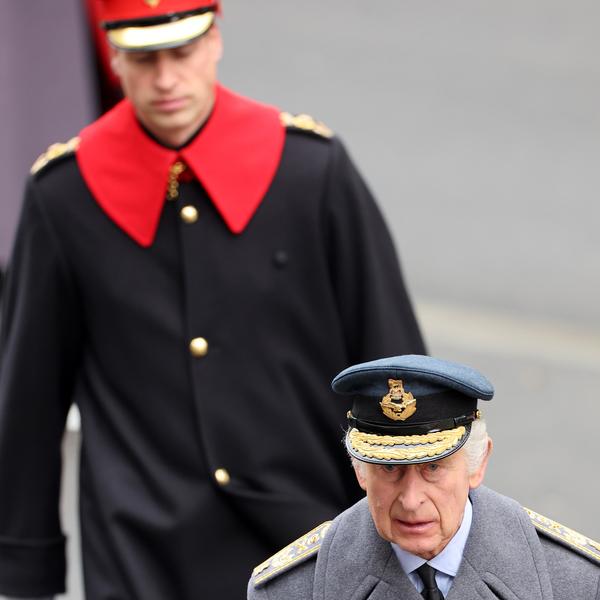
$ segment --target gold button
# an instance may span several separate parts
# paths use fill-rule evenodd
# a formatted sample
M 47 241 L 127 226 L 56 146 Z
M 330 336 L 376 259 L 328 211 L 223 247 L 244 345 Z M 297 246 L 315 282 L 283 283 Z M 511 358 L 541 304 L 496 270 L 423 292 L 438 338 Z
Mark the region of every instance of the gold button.
M 191 340 L 189 346 L 192 356 L 197 357 L 203 357 L 207 355 L 208 351 L 208 343 L 206 339 L 202 337 L 198 337 Z
M 191 224 L 195 223 L 198 219 L 198 211 L 193 205 L 187 205 L 181 208 L 180 215 L 181 219 L 187 224 Z
M 227 470 L 223 468 L 220 468 L 215 471 L 214 476 L 217 483 L 221 486 L 225 486 L 229 484 L 230 480 L 230 476 Z

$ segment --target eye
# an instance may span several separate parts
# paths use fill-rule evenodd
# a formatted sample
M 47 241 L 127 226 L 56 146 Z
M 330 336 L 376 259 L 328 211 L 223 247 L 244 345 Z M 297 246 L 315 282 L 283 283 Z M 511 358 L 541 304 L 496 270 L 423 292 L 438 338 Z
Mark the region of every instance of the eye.
M 152 54 L 148 52 L 149 53 L 131 53 L 130 58 L 131 61 L 137 64 L 147 64 L 152 62 L 154 58 Z
M 437 462 L 432 462 L 423 464 L 421 472 L 424 478 L 430 481 L 437 480 L 441 476 L 443 472 L 443 468 L 441 464 Z
M 198 39 L 194 41 L 172 49 L 175 56 L 179 58 L 183 58 L 192 54 L 197 46 Z
M 174 50 L 173 54 L 178 58 L 184 58 L 190 54 L 191 50 L 185 46 L 184 46 Z
M 402 465 L 390 464 L 381 464 L 379 466 L 382 473 L 386 476 L 396 476 L 400 473 Z

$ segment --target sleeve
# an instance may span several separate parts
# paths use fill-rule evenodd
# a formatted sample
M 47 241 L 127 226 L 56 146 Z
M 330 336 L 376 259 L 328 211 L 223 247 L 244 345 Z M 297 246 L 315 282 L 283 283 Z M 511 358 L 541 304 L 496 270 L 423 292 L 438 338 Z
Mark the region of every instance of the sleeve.
M 371 193 L 339 140 L 334 140 L 330 167 L 324 201 L 327 245 L 330 270 L 351 363 L 357 363 L 387 356 L 406 354 L 424 354 L 426 350 L 405 285 L 396 252 L 388 229 Z
M 28 186 L 3 294 L 0 339 L 0 593 L 22 597 L 41 597 L 63 592 L 65 575 L 65 540 L 59 523 L 59 502 L 61 471 L 61 445 L 66 417 L 71 401 L 79 350 L 79 311 L 75 292 L 58 239 L 36 194 L 36 181 L 31 179 Z

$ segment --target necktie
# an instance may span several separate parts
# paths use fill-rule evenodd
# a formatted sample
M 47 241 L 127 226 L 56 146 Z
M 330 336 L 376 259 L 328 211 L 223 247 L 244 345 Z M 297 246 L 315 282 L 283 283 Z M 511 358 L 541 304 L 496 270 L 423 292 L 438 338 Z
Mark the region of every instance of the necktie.
M 427 600 L 445 600 L 437 585 L 435 578 L 435 569 L 425 562 L 421 567 L 415 570 L 425 585 L 421 595 Z

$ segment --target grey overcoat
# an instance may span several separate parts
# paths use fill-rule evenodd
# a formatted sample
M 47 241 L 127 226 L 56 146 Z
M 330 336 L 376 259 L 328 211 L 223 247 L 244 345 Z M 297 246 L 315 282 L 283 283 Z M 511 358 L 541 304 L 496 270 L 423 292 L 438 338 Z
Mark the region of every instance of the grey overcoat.
M 530 515 L 513 500 L 482 486 L 471 494 L 474 512 L 472 525 L 461 566 L 446 600 L 600 600 L 600 549 L 594 542 L 535 514 Z M 377 535 L 366 501 L 362 500 L 339 516 L 331 523 L 300 540 L 300 545 L 292 545 L 256 569 L 248 589 L 248 600 L 310 600 L 423 600 L 403 571 L 389 543 Z

